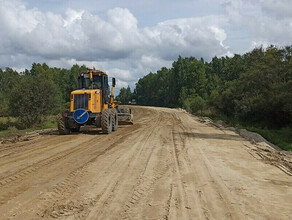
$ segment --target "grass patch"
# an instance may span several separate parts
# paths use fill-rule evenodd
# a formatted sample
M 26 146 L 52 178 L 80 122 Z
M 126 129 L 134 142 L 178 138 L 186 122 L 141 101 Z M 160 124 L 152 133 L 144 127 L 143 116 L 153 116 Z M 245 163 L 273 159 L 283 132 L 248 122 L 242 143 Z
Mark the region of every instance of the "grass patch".
M 17 118 L 11 117 L 0 117 L 0 123 L 15 122 L 17 121 Z
M 279 129 L 263 127 L 262 125 L 258 124 L 252 124 L 247 122 L 243 122 L 235 119 L 234 118 L 230 118 L 224 115 L 219 115 L 209 112 L 203 112 L 200 114 L 196 114 L 200 116 L 205 116 L 210 118 L 214 121 L 222 120 L 223 121 L 228 125 L 239 129 L 245 129 L 249 131 L 258 133 L 262 136 L 267 140 L 272 143 L 284 150 L 288 151 L 292 151 L 292 127 L 279 128 Z
M 0 137 L 9 136 L 11 136 L 11 134 L 12 136 L 11 131 L 7 130 L 3 130 L 1 131 L 0 132 Z
M 7 137 L 12 136 L 19 135 L 27 131 L 25 130 L 19 130 L 15 127 L 9 127 L 8 129 L 0 131 L 0 137 Z
M 42 120 L 42 124 L 37 126 L 36 127 L 36 128 L 43 129 L 52 128 L 57 127 L 57 116 L 53 115 L 49 115 L 51 116 L 47 116 Z
M 52 116 L 48 116 L 44 117 L 41 124 L 33 126 L 32 128 L 22 129 L 17 129 L 22 126 L 18 122 L 17 118 L 5 117 L 0 117 L 0 137 L 4 137 L 18 135 L 23 134 L 26 132 L 28 132 L 41 129 L 53 128 L 57 127 L 57 120 L 55 115 L 50 115 Z
M 257 127 L 247 127 L 246 129 L 260 134 L 261 135 L 266 139 L 272 143 L 276 145 L 282 149 L 288 151 L 292 151 L 292 128 L 290 127 L 278 129 L 259 128 Z
M 4 130 L 8 130 L 10 126 L 11 127 L 17 127 L 17 118 L 9 117 L 0 117 L 0 131 Z

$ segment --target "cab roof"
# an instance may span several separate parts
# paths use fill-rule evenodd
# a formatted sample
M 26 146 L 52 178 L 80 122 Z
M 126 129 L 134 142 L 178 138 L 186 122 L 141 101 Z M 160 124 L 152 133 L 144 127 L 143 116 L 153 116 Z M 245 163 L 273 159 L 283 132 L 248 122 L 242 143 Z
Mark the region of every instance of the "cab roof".
M 104 75 L 108 76 L 108 74 L 107 73 L 100 70 L 90 69 L 88 69 L 87 73 L 93 72 L 91 73 L 94 75 Z

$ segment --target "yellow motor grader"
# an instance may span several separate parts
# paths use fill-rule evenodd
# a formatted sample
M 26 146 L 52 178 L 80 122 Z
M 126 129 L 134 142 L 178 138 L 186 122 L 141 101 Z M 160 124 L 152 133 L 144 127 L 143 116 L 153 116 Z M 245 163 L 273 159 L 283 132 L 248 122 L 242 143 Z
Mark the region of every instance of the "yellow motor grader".
M 79 74 L 78 81 L 78 90 L 72 91 L 71 94 L 70 111 L 64 111 L 59 115 L 58 122 L 58 130 L 60 134 L 68 134 L 71 132 L 78 132 L 83 125 L 93 125 L 102 129 L 102 132 L 108 134 L 118 129 L 119 122 L 123 124 L 133 124 L 133 117 L 131 109 L 124 108 L 122 109 L 118 107 L 118 103 L 114 99 L 115 78 L 112 78 L 112 87 L 110 93 L 108 82 L 108 74 L 99 70 L 89 69 L 86 73 Z

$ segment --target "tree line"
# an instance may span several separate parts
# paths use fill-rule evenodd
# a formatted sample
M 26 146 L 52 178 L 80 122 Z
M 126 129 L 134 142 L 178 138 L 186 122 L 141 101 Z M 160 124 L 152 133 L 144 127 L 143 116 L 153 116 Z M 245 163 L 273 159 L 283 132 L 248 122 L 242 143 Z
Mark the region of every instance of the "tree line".
M 0 69 L 0 117 L 17 117 L 20 123 L 16 126 L 21 129 L 30 127 L 41 122 L 44 116 L 51 114 L 57 114 L 62 108 L 69 108 L 68 102 L 70 101 L 70 91 L 77 89 L 77 78 L 79 73 L 87 70 L 86 66 L 73 65 L 71 69 L 51 68 L 46 64 L 33 63 L 30 70 L 26 70 L 20 73 L 10 68 L 6 68 L 4 71 Z M 3 126 L 10 126 L 8 123 L 0 127 L 0 130 L 6 129 Z
M 193 113 L 222 115 L 244 121 L 270 127 L 279 127 L 292 126 L 292 46 L 281 48 L 274 46 L 266 48 L 256 48 L 242 55 L 237 54 L 232 57 L 215 57 L 209 62 L 191 57 L 184 58 L 180 56 L 173 63 L 171 68 L 163 67 L 155 73 L 151 72 L 137 81 L 133 94 L 129 88 L 122 88 L 117 99 L 126 104 L 132 99 L 136 99 L 137 104 L 144 105 L 170 107 L 181 107 Z M 51 68 L 46 64 L 33 63 L 31 69 L 20 73 L 10 68 L 0 71 L 0 117 L 15 117 L 19 118 L 21 126 L 25 128 L 41 122 L 44 115 L 57 114 L 62 108 L 69 108 L 70 92 L 77 88 L 77 78 L 79 73 L 87 70 L 86 66 L 73 65 L 71 69 Z
M 163 67 L 155 73 L 151 72 L 142 78 L 136 83 L 136 87 L 131 95 L 123 96 L 127 93 L 120 93 L 119 98 L 127 103 L 126 97 L 135 98 L 138 105 L 144 105 L 170 107 L 181 107 L 193 113 L 224 115 L 224 116 L 237 119 L 241 121 L 258 124 L 269 127 L 280 127 L 291 126 L 292 122 L 292 46 L 280 48 L 275 46 L 271 46 L 267 48 L 256 48 L 251 51 L 241 55 L 236 54 L 232 57 L 215 57 L 209 62 L 191 57 L 182 58 L 180 55 L 177 60 L 173 63 L 171 68 L 167 68 Z

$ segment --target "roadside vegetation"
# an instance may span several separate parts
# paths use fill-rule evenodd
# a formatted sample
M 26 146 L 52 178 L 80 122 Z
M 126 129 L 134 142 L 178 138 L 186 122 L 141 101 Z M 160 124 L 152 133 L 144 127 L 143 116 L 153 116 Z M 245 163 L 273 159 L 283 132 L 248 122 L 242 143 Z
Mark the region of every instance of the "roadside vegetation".
M 128 97 L 136 99 L 138 105 L 143 105 L 173 107 L 181 107 L 194 114 L 210 117 L 214 119 L 222 119 L 233 126 L 242 127 L 257 132 L 273 143 L 286 150 L 292 150 L 292 46 L 281 48 L 271 46 L 265 49 L 263 48 L 256 48 L 249 52 L 242 55 L 235 54 L 232 58 L 228 57 L 215 57 L 209 62 L 191 57 L 180 57 L 172 65 L 170 69 L 163 67 L 155 73 L 150 73 L 139 80 L 133 93 Z M 122 92 L 119 96 L 120 100 L 125 100 L 125 103 L 130 100 Z
M 23 128 L 23 126 L 21 122 L 18 118 L 10 117 L 0 117 L 0 140 L 2 136 L 3 137 L 11 136 L 20 135 L 26 132 L 43 129 L 54 128 L 57 126 L 57 122 L 56 115 L 49 115 L 47 116 L 43 116 L 43 118 L 39 124 L 35 124 L 28 128 Z
M 87 67 L 83 66 L 74 65 L 70 70 L 57 68 L 50 68 L 45 63 L 41 64 L 33 63 L 31 69 L 19 73 L 10 68 L 6 68 L 4 71 L 0 69 L 0 136 L 12 134 L 23 131 L 29 131 L 33 129 L 41 129 L 45 128 L 56 127 L 56 116 L 60 110 L 68 107 L 68 102 L 70 102 L 70 92 L 77 88 L 77 77 L 80 71 L 86 71 Z

